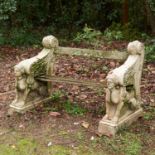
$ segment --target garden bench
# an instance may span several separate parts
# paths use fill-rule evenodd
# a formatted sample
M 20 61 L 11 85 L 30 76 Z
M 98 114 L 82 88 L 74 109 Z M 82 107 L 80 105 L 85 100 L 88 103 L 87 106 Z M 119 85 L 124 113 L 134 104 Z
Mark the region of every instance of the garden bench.
M 58 41 L 54 36 L 50 35 L 51 36 L 44 37 L 42 43 L 44 48 L 38 55 L 28 59 L 22 61 L 14 67 L 16 80 L 16 96 L 14 100 L 10 105 L 10 111 L 14 111 L 22 113 L 37 106 L 38 104 L 49 101 L 51 98 L 52 82 L 58 82 L 83 85 L 95 87 L 106 87 L 106 113 L 102 120 L 99 123 L 98 132 L 105 135 L 112 136 L 116 133 L 119 128 L 125 125 L 129 125 L 139 117 L 142 115 L 141 101 L 140 92 L 140 84 L 143 64 L 144 58 L 144 47 L 142 43 L 138 41 L 130 42 L 128 45 L 127 52 L 111 51 L 107 51 L 84 49 L 64 47 L 59 47 Z M 54 74 L 54 62 L 56 55 L 65 55 L 93 57 L 97 58 L 116 59 L 120 61 L 125 61 L 123 65 L 109 72 L 107 78 L 101 82 L 97 82 L 78 80 L 69 78 L 57 77 Z

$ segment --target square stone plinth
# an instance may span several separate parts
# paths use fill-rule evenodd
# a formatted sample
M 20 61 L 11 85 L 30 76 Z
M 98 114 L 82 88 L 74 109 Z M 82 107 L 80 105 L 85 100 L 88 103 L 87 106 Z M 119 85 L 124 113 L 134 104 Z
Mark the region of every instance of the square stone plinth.
M 105 135 L 111 137 L 115 136 L 115 135 L 119 129 L 120 129 L 125 126 L 128 126 L 138 119 L 140 116 L 141 118 L 143 114 L 143 110 L 142 109 L 138 109 L 138 110 L 133 113 L 132 113 L 129 115 L 121 118 L 118 123 L 115 123 L 109 120 L 103 119 L 99 122 L 99 126 L 98 129 L 99 135 Z
M 32 102 L 28 102 L 28 103 L 22 106 L 18 106 L 18 103 L 17 105 L 15 104 L 10 104 L 10 108 L 8 112 L 9 115 L 10 113 L 10 116 L 13 112 L 24 113 L 29 110 L 34 108 L 40 104 L 42 104 L 51 100 L 51 97 L 48 97 L 44 99 L 39 99 Z

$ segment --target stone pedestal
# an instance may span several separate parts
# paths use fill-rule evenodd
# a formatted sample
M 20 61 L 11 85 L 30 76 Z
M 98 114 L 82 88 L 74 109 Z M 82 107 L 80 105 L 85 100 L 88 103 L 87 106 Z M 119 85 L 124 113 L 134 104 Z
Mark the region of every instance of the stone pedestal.
M 10 113 L 11 115 L 12 112 L 25 113 L 27 110 L 32 109 L 40 103 L 41 102 L 38 102 L 34 101 L 36 102 L 32 102 L 25 104 L 27 105 L 19 106 L 14 104 L 10 104 L 10 108 L 8 113 Z
M 28 110 L 33 108 L 39 104 L 47 100 L 45 99 L 50 96 L 51 88 L 51 82 L 46 81 L 38 80 L 39 77 L 43 77 L 46 78 L 52 75 L 53 73 L 54 53 L 58 48 L 58 41 L 54 36 L 50 35 L 45 37 L 44 37 L 42 42 L 43 46 L 44 47 L 42 51 L 38 53 L 39 54 L 31 58 L 24 60 L 20 62 L 14 67 L 15 77 L 16 83 L 15 81 L 16 94 L 15 98 L 10 105 L 10 108 L 9 113 L 11 113 L 14 111 L 21 113 L 23 113 Z
M 126 61 L 119 67 L 109 72 L 106 78 L 107 79 L 106 100 L 106 113 L 102 120 L 99 122 L 99 126 L 98 131 L 101 135 L 114 136 L 119 129 L 125 126 L 129 126 L 132 122 L 136 121 L 138 118 L 142 116 L 141 99 L 140 86 L 141 80 L 142 70 L 144 59 L 144 46 L 141 42 L 137 41 L 133 41 L 128 44 L 127 50 L 129 55 Z
M 11 105 L 10 103 L 10 109 L 9 107 L 8 115 L 11 115 L 15 112 L 22 113 L 24 113 L 29 110 L 34 108 L 40 104 L 42 104 L 51 100 L 51 97 L 46 97 L 48 98 L 37 100 L 32 101 L 34 102 L 29 102 L 26 104 L 25 104 L 22 106 L 17 105 L 12 103 Z
M 114 137 L 118 130 L 122 128 L 123 127 L 128 126 L 138 119 L 140 117 L 142 117 L 143 113 L 143 111 L 141 107 L 140 109 L 129 115 L 128 116 L 124 116 L 121 118 L 120 119 L 118 123 L 115 123 L 111 121 L 106 119 L 102 119 L 99 123 L 98 131 L 100 135 L 105 135 L 110 137 Z

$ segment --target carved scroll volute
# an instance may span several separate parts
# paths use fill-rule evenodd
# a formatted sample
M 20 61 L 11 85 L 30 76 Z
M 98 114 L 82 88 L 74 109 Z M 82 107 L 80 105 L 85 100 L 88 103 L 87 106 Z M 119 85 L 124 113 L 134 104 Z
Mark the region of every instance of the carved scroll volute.
M 46 58 L 47 66 L 46 71 L 46 75 L 48 76 L 52 76 L 54 73 L 54 66 L 55 56 L 54 54 L 57 49 L 58 51 L 58 46 L 59 42 L 58 44 L 58 39 L 51 35 L 44 37 L 42 41 L 42 45 L 44 46 L 44 50 L 48 50 L 47 51 L 49 50 L 48 56 Z M 48 82 L 48 91 L 50 95 L 51 92 L 52 86 L 51 82 Z

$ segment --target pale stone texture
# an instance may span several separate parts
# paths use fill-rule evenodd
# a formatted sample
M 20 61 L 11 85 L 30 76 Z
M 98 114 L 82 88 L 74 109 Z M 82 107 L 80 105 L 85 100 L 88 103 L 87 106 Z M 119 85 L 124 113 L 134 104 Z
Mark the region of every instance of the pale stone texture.
M 127 49 L 129 55 L 127 59 L 124 64 L 117 68 L 109 72 L 107 79 L 106 101 L 106 114 L 103 118 L 99 123 L 98 132 L 101 134 L 109 136 L 114 136 L 119 129 L 123 126 L 125 125 L 129 125 L 139 117 L 142 115 L 141 101 L 140 90 L 140 86 L 142 70 L 144 58 L 144 47 L 142 43 L 138 41 L 134 41 L 129 43 Z
M 37 77 L 44 76 L 51 76 L 53 71 L 54 57 L 54 51 L 56 51 L 58 47 L 58 41 L 54 36 L 50 35 L 51 36 L 44 37 L 42 43 L 44 47 L 43 49 L 38 55 L 31 58 L 22 61 L 14 67 L 16 80 L 16 95 L 15 99 L 10 105 L 10 112 L 15 111 L 20 112 L 24 112 L 29 109 L 34 107 L 34 105 L 43 99 L 48 96 L 51 91 L 51 83 L 43 81 L 37 80 Z

